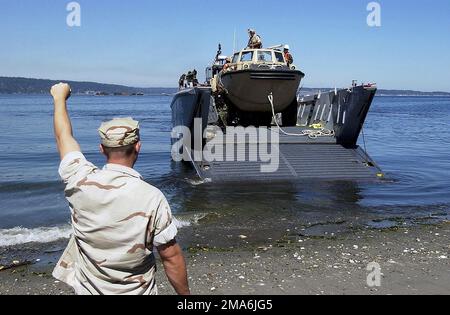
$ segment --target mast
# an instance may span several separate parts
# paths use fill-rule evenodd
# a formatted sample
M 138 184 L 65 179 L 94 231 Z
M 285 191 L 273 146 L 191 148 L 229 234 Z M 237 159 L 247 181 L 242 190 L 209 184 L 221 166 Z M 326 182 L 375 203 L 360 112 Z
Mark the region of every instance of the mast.
M 219 61 L 219 57 L 221 56 L 222 52 L 222 47 L 220 43 L 219 42 L 218 49 L 215 60 L 216 62 Z
M 233 54 L 236 53 L 236 49 L 237 45 L 236 40 L 236 27 L 234 30 L 233 46 Z

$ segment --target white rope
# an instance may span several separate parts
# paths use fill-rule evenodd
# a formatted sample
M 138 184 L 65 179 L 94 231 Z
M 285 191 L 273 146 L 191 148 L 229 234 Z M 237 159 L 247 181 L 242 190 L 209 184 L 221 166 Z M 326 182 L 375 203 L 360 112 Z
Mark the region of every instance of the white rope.
M 335 135 L 334 131 L 327 129 L 323 128 L 315 130 L 303 130 L 302 133 L 298 134 L 290 133 L 287 132 L 279 125 L 278 120 L 276 116 L 274 104 L 274 100 L 273 93 L 270 93 L 268 96 L 269 101 L 271 105 L 273 117 L 274 121 L 278 128 L 281 133 L 287 136 L 306 136 L 310 138 L 311 139 L 316 139 L 320 137 L 330 137 Z

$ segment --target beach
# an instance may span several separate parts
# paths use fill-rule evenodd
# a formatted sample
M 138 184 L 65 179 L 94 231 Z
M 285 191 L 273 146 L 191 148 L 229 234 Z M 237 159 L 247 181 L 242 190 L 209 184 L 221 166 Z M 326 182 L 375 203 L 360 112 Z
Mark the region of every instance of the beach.
M 450 293 L 450 221 L 437 224 L 429 224 L 383 229 L 361 229 L 332 236 L 313 237 L 303 236 L 301 232 L 286 231 L 281 238 L 254 242 L 241 235 L 233 235 L 228 247 L 217 247 L 214 240 L 205 242 L 210 236 L 194 229 L 185 229 L 181 231 L 179 239 L 186 256 L 192 293 L 196 295 L 287 295 L 297 294 L 320 295 L 368 295 L 413 294 L 440 295 Z M 73 294 L 72 289 L 50 277 L 51 272 L 67 241 L 62 240 L 48 244 L 31 244 L 0 249 L 2 263 L 13 260 L 38 262 L 32 265 L 0 271 L 0 295 L 40 295 L 44 294 L 69 295 Z M 373 261 L 381 266 L 381 287 L 369 287 L 367 283 L 369 272 L 366 267 Z M 160 295 L 171 295 L 175 293 L 168 283 L 158 259 L 158 267 L 157 280 Z
M 202 182 L 192 169 L 171 161 L 170 150 L 171 117 L 169 96 L 124 97 L 103 97 L 74 96 L 71 100 L 74 129 L 87 158 L 101 168 L 105 161 L 98 151 L 98 135 L 96 131 L 100 122 L 115 116 L 132 116 L 140 121 L 144 146 L 136 168 L 146 181 L 164 193 L 179 224 L 179 241 L 186 255 L 193 294 L 444 294 L 450 292 L 449 265 L 449 242 L 450 198 L 448 193 L 449 177 L 441 175 L 449 167 L 448 148 L 442 145 L 450 135 L 447 129 L 434 133 L 436 124 L 445 126 L 450 107 L 450 98 L 376 98 L 365 129 L 367 150 L 387 175 L 387 180 L 380 182 L 289 182 L 238 183 L 226 184 Z M 57 171 L 59 163 L 51 125 L 52 107 L 45 95 L 0 96 L 0 121 L 6 131 L 0 143 L 3 152 L 0 158 L 0 266 L 8 267 L 17 262 L 26 266 L 0 271 L 0 294 L 73 294 L 72 290 L 51 278 L 51 272 L 65 247 L 70 233 L 70 214 Z M 367 287 L 368 263 L 379 263 L 383 275 L 380 287 Z M 158 281 L 160 294 L 173 294 L 159 263 Z M 30 135 L 28 125 L 35 125 L 37 130 Z M 405 127 L 399 128 L 386 127 L 395 123 Z M 423 106 L 429 108 L 424 117 Z M 430 139 L 422 134 L 434 134 Z

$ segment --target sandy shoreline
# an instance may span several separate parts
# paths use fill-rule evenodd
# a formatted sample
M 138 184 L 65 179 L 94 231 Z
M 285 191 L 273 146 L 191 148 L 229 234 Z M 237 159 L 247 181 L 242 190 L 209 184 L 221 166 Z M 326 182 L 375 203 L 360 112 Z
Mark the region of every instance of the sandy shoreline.
M 450 225 L 448 221 L 437 225 L 420 225 L 382 230 L 362 229 L 333 236 L 306 237 L 296 233 L 287 233 L 276 239 L 259 240 L 251 242 L 242 235 L 234 236 L 234 242 L 222 247 L 197 242 L 208 237 L 192 229 L 183 230 L 180 235 L 181 245 L 196 244 L 185 248 L 192 290 L 195 295 L 272 294 L 277 295 L 288 294 L 450 294 Z M 51 277 L 51 271 L 67 241 L 60 241 L 50 244 L 30 244 L 23 246 L 0 249 L 0 265 L 7 265 L 8 261 L 40 261 L 33 265 L 0 271 L 0 295 L 11 294 L 73 294 L 71 289 Z M 370 262 L 376 262 L 381 266 L 382 276 L 381 287 L 369 288 L 366 280 L 369 273 L 366 269 Z M 162 270 L 159 265 L 158 278 L 160 294 L 173 294 Z

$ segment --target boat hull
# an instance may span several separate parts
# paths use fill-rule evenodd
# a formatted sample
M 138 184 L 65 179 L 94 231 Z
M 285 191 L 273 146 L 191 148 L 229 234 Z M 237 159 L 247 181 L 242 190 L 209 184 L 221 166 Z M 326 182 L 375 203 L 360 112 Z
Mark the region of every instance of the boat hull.
M 172 114 L 172 122 L 173 128 L 178 127 L 185 127 L 189 129 L 193 135 L 194 132 L 194 119 L 201 119 L 202 123 L 202 131 L 205 129 L 208 123 L 208 116 L 210 111 L 211 93 L 210 88 L 194 88 L 192 89 L 184 90 L 177 93 L 174 97 L 171 104 Z M 174 138 L 172 142 L 178 141 L 180 139 Z
M 226 98 L 235 106 L 240 110 L 246 112 L 271 112 L 272 110 L 268 97 L 272 92 L 275 99 L 274 106 L 277 113 L 284 111 L 291 105 L 296 98 L 297 92 L 301 81 L 304 75 L 301 71 L 291 70 L 257 70 L 250 69 L 246 70 L 228 72 L 220 74 L 220 83 L 224 90 Z

